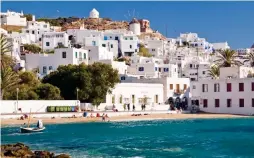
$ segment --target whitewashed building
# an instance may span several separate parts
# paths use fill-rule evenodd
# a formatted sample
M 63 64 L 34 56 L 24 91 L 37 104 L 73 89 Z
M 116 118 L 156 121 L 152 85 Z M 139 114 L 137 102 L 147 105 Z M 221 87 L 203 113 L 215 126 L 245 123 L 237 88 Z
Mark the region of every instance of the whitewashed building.
M 121 37 L 120 40 L 120 48 L 122 56 L 132 56 L 133 54 L 137 54 L 139 50 L 138 45 L 138 41 L 139 41 L 137 36 L 133 35 L 125 35 Z
M 254 78 L 244 78 L 238 68 L 233 68 L 229 67 L 227 68 L 222 68 L 220 74 L 221 74 L 219 79 L 202 79 L 198 81 L 191 82 L 191 86 L 190 94 L 193 105 L 198 105 L 200 110 L 203 111 L 213 113 L 241 114 L 246 115 L 254 115 Z
M 42 49 L 46 51 L 52 50 L 56 48 L 57 47 L 69 47 L 70 45 L 69 39 L 68 38 L 68 34 L 64 32 L 45 32 L 44 34 L 43 32 L 42 43 Z
M 7 10 L 7 12 L 6 13 L 2 12 L 0 13 L 1 19 L 1 25 L 6 25 L 21 26 L 26 26 L 27 21 L 26 18 L 26 16 L 25 18 L 22 10 L 21 13 L 14 12 Z
M 90 11 L 89 18 L 99 18 L 99 12 L 94 8 Z
M 212 44 L 214 49 L 217 50 L 223 50 L 230 49 L 230 47 L 227 42 L 221 42 L 219 43 L 210 43 Z
M 111 105 L 115 105 L 117 109 L 122 110 L 123 110 L 123 105 L 126 104 L 130 104 L 130 108 L 131 112 L 133 110 L 132 106 L 135 105 L 135 110 L 141 110 L 141 105 L 144 103 L 143 100 L 145 97 L 147 100 L 146 106 L 152 107 L 153 106 L 157 106 L 164 103 L 163 98 L 163 85 L 158 83 L 120 83 L 116 85 L 111 94 L 107 94 L 105 101 L 105 103 L 101 104 L 99 108 L 103 108 L 103 107 Z
M 72 64 L 77 65 L 82 63 L 87 64 L 88 64 L 88 51 L 83 49 L 69 48 L 59 48 L 54 50 L 55 51 L 54 54 L 26 54 L 26 70 L 30 71 L 38 68 L 41 75 L 42 76 L 44 76 L 55 70 L 61 65 L 65 65 Z
M 101 60 L 113 60 L 113 52 L 108 51 L 107 48 L 99 46 L 86 46 L 85 49 L 88 50 L 89 60 L 89 64 L 93 64 L 95 62 L 99 62 Z

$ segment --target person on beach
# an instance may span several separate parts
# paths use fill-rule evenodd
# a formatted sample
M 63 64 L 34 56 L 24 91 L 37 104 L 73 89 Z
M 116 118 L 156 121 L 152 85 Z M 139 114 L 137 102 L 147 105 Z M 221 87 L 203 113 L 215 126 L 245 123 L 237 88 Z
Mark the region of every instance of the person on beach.
M 128 111 L 130 111 L 130 104 L 127 104 Z
M 105 114 L 103 112 L 102 117 L 102 121 L 105 122 Z
M 141 107 L 142 112 L 144 108 L 143 107 L 143 103 L 141 106 Z
M 135 105 L 133 103 L 133 111 L 135 111 Z

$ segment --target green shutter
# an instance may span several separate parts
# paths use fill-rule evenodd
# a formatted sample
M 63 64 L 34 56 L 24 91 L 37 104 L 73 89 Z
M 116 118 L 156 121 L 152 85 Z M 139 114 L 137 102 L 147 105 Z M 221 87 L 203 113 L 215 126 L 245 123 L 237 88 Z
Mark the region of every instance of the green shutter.
M 84 59 L 86 59 L 86 53 L 84 53 Z
M 75 53 L 75 57 L 78 58 L 78 55 L 76 51 Z

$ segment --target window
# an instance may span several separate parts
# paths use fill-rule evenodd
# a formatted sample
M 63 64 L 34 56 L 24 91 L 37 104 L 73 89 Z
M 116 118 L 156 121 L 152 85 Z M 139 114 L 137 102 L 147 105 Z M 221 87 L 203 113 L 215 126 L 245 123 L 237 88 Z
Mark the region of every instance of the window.
M 159 68 L 159 72 L 161 72 L 161 68 Z
M 194 85 L 193 84 L 192 89 L 196 89 L 196 86 Z
M 231 83 L 227 83 L 227 92 L 231 92 L 232 88 L 231 87 Z
M 155 103 L 158 103 L 158 95 L 155 95 Z
M 231 99 L 227 99 L 227 107 L 231 107 L 232 101 Z
M 135 49 L 135 52 L 137 52 L 137 49 Z
M 206 108 L 208 107 L 208 100 L 207 99 L 203 99 L 203 107 Z
M 132 95 L 132 102 L 134 105 L 135 101 L 135 95 Z
M 118 40 L 118 37 L 116 35 L 115 40 Z
M 139 71 L 144 71 L 144 67 L 139 67 Z
M 49 70 L 53 70 L 53 67 L 51 66 L 49 66 Z
M 78 54 L 79 53 L 75 52 L 75 57 L 78 58 Z
M 239 107 L 244 107 L 244 99 L 239 99 Z
M 155 49 L 152 49 L 152 51 L 155 51 Z
M 43 73 L 44 75 L 47 71 L 47 67 L 45 66 L 43 66 Z
M 184 84 L 184 90 L 188 89 L 187 88 L 187 84 Z
M 38 33 L 39 35 L 39 30 Z
M 82 52 L 79 52 L 79 59 L 82 59 Z
M 35 31 L 32 31 L 32 34 L 35 34 Z
M 158 71 L 158 69 L 159 68 L 155 67 L 155 71 Z
M 62 52 L 62 58 L 66 58 L 66 52 Z
M 104 40 L 107 40 L 107 36 L 104 36 Z
M 254 91 L 254 82 L 252 82 L 252 91 Z
M 132 45 L 130 45 L 130 49 L 132 49 Z
M 190 68 L 192 68 L 192 64 L 190 64 Z
M 102 47 L 106 47 L 106 44 L 102 44 Z
M 41 41 L 41 38 L 39 38 L 39 41 Z
M 205 74 L 205 71 L 203 71 L 203 74 Z
M 170 90 L 173 90 L 173 84 L 170 84 Z
M 42 26 L 45 28 L 47 28 L 47 25 Z
M 215 99 L 215 107 L 220 107 L 220 100 L 219 99 Z
M 125 76 L 121 76 L 121 80 L 125 80 Z
M 29 30 L 26 30 L 26 33 L 29 33 Z
M 92 41 L 92 45 L 95 46 L 96 46 L 96 41 Z
M 122 104 L 122 95 L 120 95 L 119 99 L 119 103 Z
M 220 92 L 220 87 L 219 83 L 215 83 L 217 84 L 214 84 L 214 92 Z
M 164 72 L 168 72 L 169 69 L 168 68 L 164 68 Z
M 240 92 L 244 91 L 244 83 L 239 83 L 239 91 L 242 91 Z
M 112 98 L 112 104 L 115 104 L 115 95 L 113 95 Z
M 46 42 L 46 46 L 50 46 L 50 43 L 48 42 Z
M 202 84 L 202 92 L 208 92 L 208 84 Z
M 113 44 L 111 44 L 111 48 L 113 48 Z
M 254 107 L 254 98 L 252 98 L 252 107 Z
M 133 40 L 133 37 L 130 37 L 130 40 Z
M 84 59 L 86 59 L 86 53 L 83 54 Z

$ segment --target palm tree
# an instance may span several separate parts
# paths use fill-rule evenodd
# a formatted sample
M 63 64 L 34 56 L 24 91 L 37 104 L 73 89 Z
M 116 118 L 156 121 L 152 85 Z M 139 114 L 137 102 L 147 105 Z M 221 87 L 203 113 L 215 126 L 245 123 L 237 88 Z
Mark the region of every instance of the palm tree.
M 250 62 L 250 66 L 253 67 L 254 67 L 254 53 L 249 53 L 247 57 L 247 60 L 243 61 L 245 62 L 249 61 Z
M 243 64 L 241 62 L 236 60 L 237 56 L 238 57 L 236 52 L 234 50 L 226 49 L 227 50 L 219 51 L 219 55 L 217 57 L 219 58 L 214 62 L 218 63 L 219 66 L 224 67 L 239 66 Z
M 15 88 L 15 86 L 19 83 L 19 79 L 18 75 L 14 70 L 13 72 L 14 60 L 13 61 L 12 57 L 8 56 L 6 53 L 10 52 L 11 46 L 8 42 L 6 38 L 3 34 L 1 34 L 0 39 L 1 60 L 1 99 L 3 98 L 4 94 L 7 90 L 11 90 L 11 89 Z
M 220 72 L 220 67 L 216 65 L 212 65 L 214 66 L 211 66 L 210 70 L 208 70 L 208 77 L 211 77 L 217 79 L 215 78 L 219 78 Z

